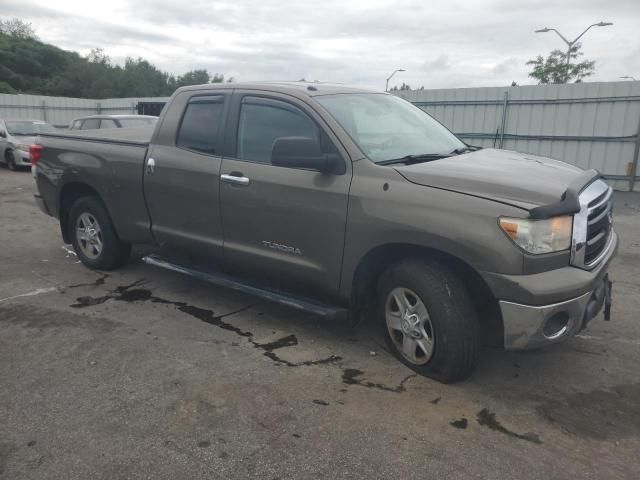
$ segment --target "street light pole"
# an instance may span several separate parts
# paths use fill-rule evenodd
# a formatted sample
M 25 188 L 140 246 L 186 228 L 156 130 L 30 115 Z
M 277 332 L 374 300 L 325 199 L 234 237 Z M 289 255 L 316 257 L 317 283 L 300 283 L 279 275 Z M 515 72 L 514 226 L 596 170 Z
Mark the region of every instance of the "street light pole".
M 567 83 L 569 78 L 569 73 L 570 57 L 572 49 L 579 39 L 584 35 L 593 27 L 599 27 L 610 26 L 614 24 L 610 22 L 605 22 L 601 21 L 601 22 L 588 26 L 585 30 L 572 41 L 567 40 L 559 31 L 554 28 L 550 28 L 546 27 L 542 29 L 536 30 L 535 33 L 546 33 L 552 31 L 556 33 L 568 46 L 565 65 L 565 83 Z
M 390 79 L 397 73 L 400 72 L 404 72 L 407 70 L 401 69 L 397 69 L 386 79 L 386 83 L 385 92 L 388 92 L 389 88 L 389 83 Z

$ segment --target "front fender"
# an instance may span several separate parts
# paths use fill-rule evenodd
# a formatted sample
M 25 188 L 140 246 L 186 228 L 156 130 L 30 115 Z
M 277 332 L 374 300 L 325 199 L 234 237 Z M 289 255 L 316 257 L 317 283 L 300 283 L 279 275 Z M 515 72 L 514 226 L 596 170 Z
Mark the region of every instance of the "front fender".
M 514 274 L 521 274 L 523 267 L 523 254 L 498 227 L 498 217 L 503 216 L 523 216 L 523 209 L 455 192 L 412 184 L 391 169 L 373 166 L 373 174 L 355 176 L 351 188 L 340 293 L 343 298 L 349 297 L 357 267 L 369 252 L 388 244 L 403 244 L 432 249 L 457 258 L 477 271 L 489 271 Z

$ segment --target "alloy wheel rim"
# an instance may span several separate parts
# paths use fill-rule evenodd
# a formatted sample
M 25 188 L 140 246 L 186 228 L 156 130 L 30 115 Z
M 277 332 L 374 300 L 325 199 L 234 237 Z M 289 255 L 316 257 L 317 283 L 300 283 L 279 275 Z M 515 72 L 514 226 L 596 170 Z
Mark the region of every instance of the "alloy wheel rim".
M 392 290 L 387 297 L 385 304 L 385 317 L 388 333 L 398 352 L 409 362 L 415 365 L 423 365 L 429 362 L 434 353 L 435 343 L 434 330 L 428 310 L 424 303 L 416 293 L 406 287 L 397 287 Z
M 90 259 L 94 260 L 99 257 L 103 250 L 103 240 L 101 228 L 96 218 L 92 214 L 85 212 L 80 215 L 76 222 L 76 236 L 77 242 L 84 255 Z

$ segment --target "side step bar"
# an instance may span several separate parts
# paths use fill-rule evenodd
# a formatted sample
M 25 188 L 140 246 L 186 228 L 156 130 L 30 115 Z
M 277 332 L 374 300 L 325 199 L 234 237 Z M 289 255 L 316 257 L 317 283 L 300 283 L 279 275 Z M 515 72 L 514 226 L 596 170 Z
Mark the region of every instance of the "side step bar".
M 149 255 L 142 258 L 145 263 L 194 277 L 209 283 L 239 291 L 251 295 L 270 301 L 278 303 L 297 309 L 305 311 L 330 319 L 348 320 L 348 309 L 341 307 L 325 304 L 309 299 L 254 286 L 240 281 L 230 276 L 220 273 L 209 273 L 199 271 L 168 262 L 155 255 Z

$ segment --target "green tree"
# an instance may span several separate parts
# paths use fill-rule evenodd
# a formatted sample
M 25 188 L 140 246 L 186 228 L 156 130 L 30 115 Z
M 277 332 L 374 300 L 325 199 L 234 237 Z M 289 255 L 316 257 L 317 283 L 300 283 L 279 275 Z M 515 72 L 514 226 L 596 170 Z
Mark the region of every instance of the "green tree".
M 211 79 L 211 83 L 223 83 L 224 81 L 224 75 L 222 74 L 215 73 Z
M 23 39 L 31 38 L 35 39 L 37 37 L 31 23 L 25 22 L 17 18 L 12 18 L 14 19 L 4 20 L 0 19 L 0 33 Z
M 209 83 L 210 79 L 210 75 L 206 69 L 196 69 L 185 73 L 177 78 L 176 83 L 177 87 L 193 85 L 198 85 L 205 84 Z
M 5 93 L 12 94 L 17 93 L 15 89 L 8 83 L 4 81 L 0 81 L 0 93 Z
M 161 70 L 143 58 L 127 58 L 122 66 L 113 64 L 106 52 L 100 48 L 95 48 L 86 57 L 39 41 L 34 35 L 30 25 L 15 19 L 10 21 L 0 20 L 0 93 L 20 93 L 89 98 L 101 98 L 159 96 L 170 96 L 179 86 L 223 82 L 226 76 L 217 73 L 211 77 L 205 69 L 196 69 L 179 76 L 171 75 Z
M 560 50 L 553 50 L 546 59 L 540 55 L 535 59 L 528 61 L 526 65 L 531 66 L 532 70 L 529 74 L 529 76 L 536 79 L 539 84 L 561 84 L 573 82 L 579 83 L 585 78 L 594 74 L 595 70 L 595 61 L 585 60 L 581 62 L 576 61 L 579 57 L 583 56 L 580 43 L 576 43 L 570 50 L 569 59 L 567 63 L 567 53 Z
M 401 86 L 399 88 L 397 85 L 392 87 L 390 90 L 391 91 L 408 91 L 412 90 L 412 89 L 409 84 L 407 84 L 403 82 Z M 417 88 L 417 90 L 424 90 L 424 86 L 420 86 L 422 87 Z

